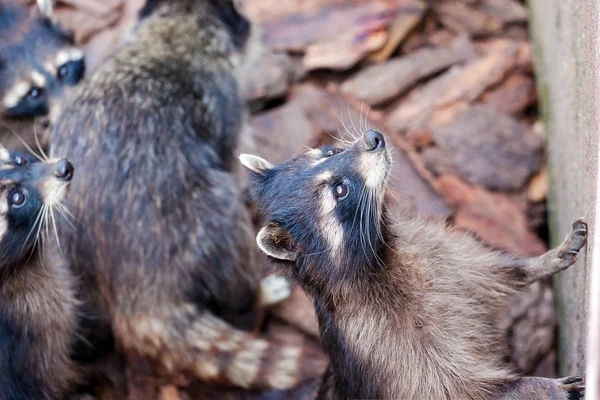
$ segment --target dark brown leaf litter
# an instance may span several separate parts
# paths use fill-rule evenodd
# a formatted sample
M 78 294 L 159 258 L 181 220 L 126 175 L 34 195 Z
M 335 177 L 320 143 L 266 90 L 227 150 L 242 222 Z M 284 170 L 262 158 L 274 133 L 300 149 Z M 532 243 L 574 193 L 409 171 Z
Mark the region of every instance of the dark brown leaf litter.
M 482 98 L 483 102 L 494 106 L 500 111 L 508 114 L 521 115 L 528 107 L 537 104 L 537 94 L 534 81 L 532 77 L 521 73 L 515 73 L 505 80 L 500 86 L 485 93 Z
M 524 188 L 526 182 L 541 166 L 544 142 L 542 137 L 525 124 L 499 111 L 492 105 L 474 104 L 456 115 L 448 125 L 434 127 L 431 132 L 438 151 L 434 153 L 424 153 L 428 166 L 437 174 L 455 173 L 465 178 L 468 182 L 496 191 L 515 191 Z
M 309 70 L 325 68 L 336 69 L 348 69 L 374 51 L 380 50 L 377 59 L 385 59 L 394 51 L 397 46 L 420 20 L 425 8 L 424 3 L 419 0 L 346 0 L 303 1 L 299 0 L 281 1 L 275 0 L 255 1 L 245 0 L 244 5 L 247 12 L 262 29 L 262 38 L 267 45 L 275 49 L 304 53 L 304 66 Z M 387 30 L 391 24 L 393 29 Z
M 437 1 L 433 6 L 434 11 L 438 15 L 441 22 L 448 28 L 456 32 L 466 32 L 474 36 L 488 36 L 501 33 L 508 25 L 518 23 L 525 23 L 527 19 L 527 10 L 523 5 L 514 0 L 481 0 L 470 5 L 463 2 Z
M 463 101 L 469 102 L 477 100 L 488 88 L 502 81 L 508 73 L 517 67 L 520 53 L 519 44 L 511 41 L 504 41 L 490 49 L 489 53 L 463 66 L 456 66 L 440 76 L 417 88 L 389 115 L 388 126 L 395 131 L 400 131 L 410 135 L 410 132 L 428 130 L 435 121 L 435 112 L 452 106 Z
M 261 45 L 254 46 L 250 59 L 243 67 L 241 73 L 241 82 L 240 91 L 242 96 L 252 109 L 258 109 L 262 108 L 262 104 L 278 99 L 283 98 L 287 95 L 291 85 L 305 76 L 305 70 L 301 63 L 297 57 L 293 57 L 284 52 L 275 52 Z M 244 77 L 248 74 L 248 78 Z
M 428 48 L 419 50 L 401 57 L 393 59 L 386 63 L 367 66 L 343 83 L 341 89 L 344 94 L 352 96 L 373 106 L 380 105 L 396 98 L 415 85 L 423 79 L 443 71 L 454 65 L 462 63 L 475 57 L 475 53 L 468 36 L 462 35 L 446 48 Z
M 492 193 L 480 187 L 470 185 L 455 175 L 446 175 L 437 178 L 438 188 L 445 198 L 457 206 L 458 210 L 455 215 L 455 225 L 475 233 L 491 246 L 509 251 L 522 256 L 534 256 L 539 255 L 546 251 L 546 246 L 535 234 L 528 229 L 528 224 L 524 212 L 525 207 L 520 205 L 511 197 L 503 193 Z

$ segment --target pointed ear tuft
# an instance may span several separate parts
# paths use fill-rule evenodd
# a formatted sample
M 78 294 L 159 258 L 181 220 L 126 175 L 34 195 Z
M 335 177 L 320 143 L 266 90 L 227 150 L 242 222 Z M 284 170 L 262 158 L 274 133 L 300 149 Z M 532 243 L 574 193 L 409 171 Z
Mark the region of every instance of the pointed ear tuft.
M 252 155 L 246 154 L 241 154 L 239 157 L 240 161 L 245 167 L 254 172 L 263 175 L 274 166 L 264 159 L 260 157 Z
M 276 259 L 288 261 L 295 261 L 297 257 L 297 248 L 292 238 L 290 237 L 289 232 L 277 224 L 271 222 L 260 230 L 257 236 L 257 243 L 260 249 L 266 254 Z

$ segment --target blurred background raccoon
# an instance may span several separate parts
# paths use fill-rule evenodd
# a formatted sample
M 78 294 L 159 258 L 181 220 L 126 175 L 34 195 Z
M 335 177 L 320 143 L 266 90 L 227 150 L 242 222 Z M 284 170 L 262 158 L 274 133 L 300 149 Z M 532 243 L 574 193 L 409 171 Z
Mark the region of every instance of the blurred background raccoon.
M 25 151 L 27 147 L 15 135 L 19 135 L 31 147 L 36 149 L 35 133 L 43 148 L 47 146 L 48 139 L 45 130 L 49 117 L 56 118 L 60 109 L 59 105 L 64 89 L 77 84 L 83 76 L 85 67 L 82 51 L 75 46 L 72 34 L 62 29 L 53 17 L 51 0 L 38 0 L 36 8 L 30 8 L 10 2 L 0 3 L 0 111 L 0 141 L 8 148 Z
M 4 400 L 52 400 L 64 398 L 78 381 L 79 371 L 70 358 L 76 326 L 76 316 L 77 302 L 75 298 L 74 283 L 68 268 L 59 257 L 53 233 L 49 235 L 51 221 L 67 194 L 69 183 L 73 175 L 73 166 L 65 159 L 42 163 L 23 153 L 11 152 L 0 146 L 0 398 Z
M 258 307 L 277 300 L 282 280 L 265 280 L 257 258 L 251 223 L 235 178 L 238 162 L 234 155 L 242 122 L 243 106 L 238 94 L 236 73 L 250 29 L 248 21 L 238 12 L 231 0 L 149 0 L 140 12 L 140 20 L 128 43 L 78 88 L 53 129 L 52 154 L 67 154 L 78 160 L 69 207 L 77 220 L 76 231 L 61 223 L 65 254 L 85 281 L 88 311 L 93 317 L 83 323 L 92 332 L 103 332 L 102 322 L 111 325 L 117 344 L 128 352 L 152 360 L 158 372 L 191 372 L 205 381 L 251 389 L 288 388 L 321 374 L 325 361 L 301 347 L 278 346 L 238 329 L 241 321 Z

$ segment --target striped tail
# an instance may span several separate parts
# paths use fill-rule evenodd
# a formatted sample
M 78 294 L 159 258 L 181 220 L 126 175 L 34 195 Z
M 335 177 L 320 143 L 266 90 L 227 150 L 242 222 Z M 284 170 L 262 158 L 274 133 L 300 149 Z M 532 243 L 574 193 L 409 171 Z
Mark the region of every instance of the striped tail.
M 127 318 L 115 318 L 115 332 L 124 347 L 160 362 L 168 372 L 190 371 L 205 382 L 236 386 L 248 390 L 261 391 L 290 389 L 321 376 L 327 367 L 327 356 L 309 347 L 280 345 L 235 328 L 207 311 L 199 311 L 195 306 L 188 304 L 158 315 Z

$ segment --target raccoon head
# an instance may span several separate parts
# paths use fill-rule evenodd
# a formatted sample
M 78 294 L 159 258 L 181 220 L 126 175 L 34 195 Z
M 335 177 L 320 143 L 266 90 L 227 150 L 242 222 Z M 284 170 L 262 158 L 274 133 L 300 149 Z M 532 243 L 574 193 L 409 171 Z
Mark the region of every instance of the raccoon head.
M 237 50 L 242 51 L 250 35 L 251 28 L 248 19 L 241 13 L 238 0 L 147 0 L 144 6 L 139 13 L 139 18 L 142 19 L 150 15 L 156 14 L 161 15 L 170 15 L 183 13 L 196 16 L 200 18 L 199 23 L 206 26 L 213 25 L 217 23 L 224 27 L 229 34 L 233 44 Z
M 52 16 L 52 2 L 48 0 L 39 0 L 37 9 L 32 10 L 22 6 L 5 4 L 0 6 L 0 108 L 2 116 L 13 117 L 33 117 L 47 115 L 57 103 L 64 87 L 76 85 L 83 77 L 85 68 L 82 51 L 74 45 L 73 35 L 61 28 Z
M 53 211 L 67 195 L 69 184 L 73 175 L 73 165 L 65 159 L 45 162 L 39 162 L 31 156 L 26 154 L 7 150 L 0 146 L 0 273 L 8 272 L 11 268 L 21 265 L 32 256 L 32 251 L 37 250 L 36 244 L 37 240 L 47 228 L 43 225 L 48 223 L 49 217 L 53 217 Z
M 375 130 L 369 130 L 354 145 L 344 150 L 327 146 L 313 150 L 275 167 L 258 156 L 240 155 L 241 162 L 250 172 L 250 189 L 259 211 L 263 215 L 266 225 L 258 232 L 257 243 L 261 250 L 298 278 L 309 278 L 313 283 L 319 280 L 345 279 L 354 274 L 362 274 L 380 266 L 379 255 L 384 244 L 382 240 L 382 227 L 384 223 L 384 197 L 391 167 L 391 157 L 383 135 Z

